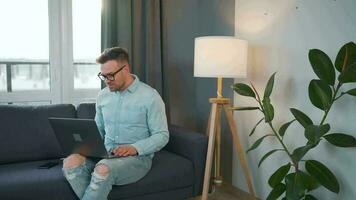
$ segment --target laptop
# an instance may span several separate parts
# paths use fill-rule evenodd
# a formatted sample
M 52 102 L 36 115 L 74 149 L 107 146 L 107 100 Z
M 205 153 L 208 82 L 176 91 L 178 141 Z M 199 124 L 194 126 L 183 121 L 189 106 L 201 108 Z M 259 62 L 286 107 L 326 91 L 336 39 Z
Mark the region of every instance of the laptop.
M 95 121 L 91 119 L 64 118 L 56 118 L 52 117 L 48 118 L 53 130 L 60 145 L 66 156 L 71 154 L 76 153 L 80 154 L 86 157 L 99 158 L 117 158 L 117 156 L 112 155 L 108 153 L 106 149 L 102 138 L 98 129 Z

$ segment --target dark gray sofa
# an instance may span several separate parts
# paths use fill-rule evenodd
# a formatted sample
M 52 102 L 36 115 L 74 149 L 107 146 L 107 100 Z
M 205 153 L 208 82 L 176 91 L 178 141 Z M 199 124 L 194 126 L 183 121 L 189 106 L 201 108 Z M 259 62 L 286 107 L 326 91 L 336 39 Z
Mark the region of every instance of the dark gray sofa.
M 61 164 L 49 169 L 37 169 L 38 166 L 52 160 L 57 161 L 64 156 L 49 124 L 48 117 L 70 117 L 87 118 L 92 119 L 95 114 L 95 104 L 80 104 L 76 109 L 73 105 L 67 104 L 59 104 L 61 105 L 37 106 L 0 106 L 0 200 L 21 199 L 35 199 L 68 200 L 77 198 L 67 182 L 63 176 L 61 169 Z M 109 199 L 146 200 L 181 200 L 201 194 L 205 162 L 206 155 L 207 139 L 204 135 L 176 126 L 169 126 L 170 136 L 170 140 L 164 149 L 156 153 L 151 170 L 144 178 L 135 183 L 123 186 L 115 186 L 109 195 Z

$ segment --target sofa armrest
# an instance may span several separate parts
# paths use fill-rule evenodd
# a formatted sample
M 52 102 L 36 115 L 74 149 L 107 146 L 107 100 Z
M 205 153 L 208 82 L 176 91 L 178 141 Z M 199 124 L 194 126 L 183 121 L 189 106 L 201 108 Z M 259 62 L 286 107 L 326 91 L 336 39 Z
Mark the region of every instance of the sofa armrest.
M 193 163 L 194 169 L 194 196 L 201 194 L 202 190 L 204 177 L 206 156 L 207 150 L 208 141 L 208 137 L 203 134 L 192 131 L 185 128 L 173 125 L 169 125 L 170 138 L 168 143 L 164 149 L 171 152 L 179 155 L 188 159 Z

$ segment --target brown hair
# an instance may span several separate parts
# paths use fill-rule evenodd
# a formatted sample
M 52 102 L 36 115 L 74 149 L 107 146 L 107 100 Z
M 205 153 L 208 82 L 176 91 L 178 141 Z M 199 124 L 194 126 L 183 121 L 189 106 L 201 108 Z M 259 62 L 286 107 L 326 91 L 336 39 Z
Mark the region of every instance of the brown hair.
M 103 64 L 110 60 L 126 61 L 129 62 L 129 57 L 128 52 L 126 49 L 119 47 L 111 47 L 113 48 L 108 48 L 104 50 L 100 56 L 96 59 L 97 63 L 102 64 Z

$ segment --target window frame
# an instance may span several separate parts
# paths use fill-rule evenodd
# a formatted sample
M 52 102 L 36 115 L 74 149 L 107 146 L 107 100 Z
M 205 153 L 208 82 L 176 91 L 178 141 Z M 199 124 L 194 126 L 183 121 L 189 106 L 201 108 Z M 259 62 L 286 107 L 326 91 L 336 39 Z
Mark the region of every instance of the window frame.
M 94 102 L 99 91 L 99 89 L 74 89 L 74 67 L 73 48 L 72 7 L 72 0 L 48 0 L 49 34 L 49 60 L 50 90 L 42 90 L 10 91 L 12 92 L 4 91 L 0 91 L 0 103 L 15 102 L 13 103 L 30 102 L 36 102 L 40 101 L 47 102 L 51 102 L 51 104 L 83 102 Z

